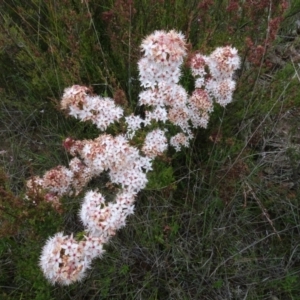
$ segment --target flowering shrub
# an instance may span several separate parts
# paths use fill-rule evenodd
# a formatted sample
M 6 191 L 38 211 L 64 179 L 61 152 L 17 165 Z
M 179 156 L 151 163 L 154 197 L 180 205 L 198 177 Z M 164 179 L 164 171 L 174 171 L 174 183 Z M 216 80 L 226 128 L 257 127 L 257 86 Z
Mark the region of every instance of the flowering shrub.
M 151 169 L 153 160 L 167 150 L 169 143 L 177 152 L 183 147 L 188 147 L 190 141 L 193 137 L 192 128 L 201 127 L 206 128 L 215 102 L 224 107 L 232 101 L 232 94 L 236 84 L 232 78 L 233 72 L 241 65 L 236 49 L 228 46 L 216 49 L 211 55 L 207 56 L 197 53 L 192 58 L 190 64 L 191 72 L 195 80 L 195 89 L 190 96 L 179 83 L 182 64 L 187 53 L 185 37 L 180 33 L 173 31 L 156 31 L 144 39 L 141 45 L 143 55 L 138 63 L 141 86 L 145 89 L 139 93 L 139 105 L 145 106 L 145 117 L 132 115 L 124 116 L 124 110 L 117 106 L 114 100 L 94 95 L 87 87 L 75 85 L 65 90 L 61 102 L 61 108 L 70 115 L 82 121 L 91 121 L 101 131 L 105 131 L 113 122 L 126 122 L 127 133 L 114 136 L 102 132 L 95 140 L 74 140 L 68 137 L 64 142 L 64 147 L 72 157 L 68 167 L 58 166 L 46 172 L 43 177 L 34 177 L 27 181 L 27 198 L 41 195 L 57 209 L 60 205 L 60 198 L 64 195 L 78 195 L 90 180 L 107 171 L 111 182 L 117 189 L 114 201 L 108 202 L 99 191 L 86 191 L 79 215 L 85 229 L 81 239 L 77 240 L 73 235 L 67 236 L 60 232 L 48 240 L 42 251 L 39 265 L 50 282 L 67 285 L 84 277 L 94 258 L 101 257 L 104 252 L 103 245 L 115 235 L 117 230 L 126 225 L 126 217 L 134 213 L 134 204 L 137 193 L 147 185 L 147 172 Z M 138 148 L 133 146 L 134 136 L 146 132 L 143 145 Z M 170 125 L 178 132 L 171 137 L 167 129 Z

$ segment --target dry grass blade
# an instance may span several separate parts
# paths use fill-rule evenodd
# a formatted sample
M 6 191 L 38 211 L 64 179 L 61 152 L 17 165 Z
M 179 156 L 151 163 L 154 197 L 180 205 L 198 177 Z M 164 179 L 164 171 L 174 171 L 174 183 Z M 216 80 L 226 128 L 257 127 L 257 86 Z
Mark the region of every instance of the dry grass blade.
M 249 193 L 251 193 L 252 197 L 255 199 L 259 206 L 263 214 L 271 226 L 274 232 L 277 236 L 280 241 L 281 241 L 281 238 L 278 232 L 274 226 L 273 222 L 270 218 L 270 216 L 267 210 L 263 205 L 259 198 L 257 197 L 252 188 L 246 180 L 245 183 L 248 189 L 245 193 L 247 195 Z

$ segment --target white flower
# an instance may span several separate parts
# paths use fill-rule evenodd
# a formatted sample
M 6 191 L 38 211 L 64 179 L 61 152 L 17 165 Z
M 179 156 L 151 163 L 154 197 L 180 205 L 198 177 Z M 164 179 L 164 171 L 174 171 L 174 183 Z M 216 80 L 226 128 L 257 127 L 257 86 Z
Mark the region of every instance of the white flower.
M 64 285 L 68 285 L 83 278 L 87 269 L 89 268 L 90 262 L 86 258 L 83 253 L 80 249 L 79 245 L 72 237 L 65 236 L 60 232 L 53 237 L 48 240 L 42 251 L 39 264 L 44 274 L 49 281 L 53 284 L 57 282 Z
M 167 139 L 166 139 L 164 131 L 160 130 L 159 128 L 148 133 L 145 139 L 144 144 L 142 148 L 142 150 L 145 154 L 147 156 L 151 158 L 155 158 L 157 156 L 162 154 L 168 147 Z
M 172 145 L 178 153 L 178 151 L 180 151 L 182 146 L 184 147 L 188 147 L 189 145 L 189 137 L 182 133 L 178 133 L 170 139 L 170 145 Z
M 235 88 L 235 83 L 236 82 L 229 78 L 230 79 L 226 79 L 217 81 L 213 80 L 209 80 L 206 85 L 206 89 L 215 99 L 215 101 L 224 107 L 229 103 L 232 101 L 232 95 Z
M 141 128 L 141 124 L 145 121 L 139 116 L 134 116 L 132 113 L 132 115 L 125 117 L 125 118 L 127 125 L 127 134 L 130 133 L 130 138 L 128 139 L 132 139 L 136 131 L 137 130 Z
M 231 78 L 232 75 L 234 71 L 238 69 L 240 65 L 240 59 L 238 55 L 237 54 L 237 49 L 228 46 L 224 47 L 220 47 L 213 51 L 206 61 L 209 67 L 211 74 L 216 80 L 221 79 L 226 79 Z

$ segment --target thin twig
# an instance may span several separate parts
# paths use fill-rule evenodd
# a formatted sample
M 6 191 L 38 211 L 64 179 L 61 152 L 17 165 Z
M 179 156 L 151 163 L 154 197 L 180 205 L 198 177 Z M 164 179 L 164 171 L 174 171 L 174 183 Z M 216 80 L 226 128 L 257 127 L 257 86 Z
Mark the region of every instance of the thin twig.
M 210 274 L 210 277 L 214 276 L 218 269 L 224 265 L 230 260 L 234 258 L 235 256 L 239 255 L 245 251 L 259 243 L 276 234 L 275 232 L 274 232 L 264 237 L 259 240 L 256 241 L 239 251 L 233 255 L 229 257 L 217 266 L 214 271 Z M 282 233 L 286 231 L 291 230 L 291 228 L 288 228 L 281 231 L 280 232 Z M 298 227 L 298 225 L 294 227 Z
M 271 220 L 266 208 L 263 205 L 259 198 L 257 197 L 252 188 L 249 184 L 248 182 L 245 182 L 248 188 L 248 193 L 249 191 L 258 204 L 263 214 L 264 215 L 271 226 L 274 232 L 281 241 L 281 238 L 273 224 L 273 221 Z
M 246 247 L 240 251 L 239 251 L 233 255 L 229 257 L 217 266 L 213 272 L 211 273 L 210 277 L 214 276 L 217 271 L 220 267 L 224 265 L 230 260 L 236 256 L 239 255 L 250 248 L 263 241 L 271 236 L 275 234 L 276 233 L 272 233 L 259 240 L 254 242 Z

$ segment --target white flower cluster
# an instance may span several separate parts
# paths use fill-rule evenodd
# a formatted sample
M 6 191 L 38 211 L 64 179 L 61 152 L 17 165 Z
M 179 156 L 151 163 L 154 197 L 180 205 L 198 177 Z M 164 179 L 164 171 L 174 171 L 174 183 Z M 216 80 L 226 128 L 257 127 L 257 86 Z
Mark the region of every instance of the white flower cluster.
M 217 48 L 210 56 L 204 56 L 198 53 L 192 58 L 191 62 L 191 66 L 192 74 L 196 79 L 195 84 L 196 89 L 200 89 L 202 88 L 218 103 L 224 107 L 232 101 L 232 95 L 235 88 L 235 82 L 232 78 L 234 71 L 238 69 L 240 65 L 240 59 L 237 53 L 236 49 L 229 46 Z M 206 65 L 208 67 L 210 76 L 206 78 L 208 74 L 205 69 Z
M 180 151 L 180 150 L 182 146 L 187 147 L 189 146 L 189 137 L 184 134 L 185 133 L 179 132 L 181 133 L 177 133 L 175 136 L 171 137 L 170 141 L 170 145 L 172 145 L 175 149 L 176 151 Z
M 164 131 L 160 130 L 159 128 L 148 133 L 145 139 L 144 146 L 143 144 L 142 150 L 144 154 L 148 157 L 153 158 L 162 154 L 168 147 L 167 139 L 165 136 Z
M 114 137 L 107 134 L 103 134 L 93 140 L 88 140 L 78 141 L 74 143 L 70 150 L 70 153 L 79 155 L 83 162 L 90 170 L 93 177 L 98 176 L 104 171 L 110 171 L 109 174 L 111 182 L 116 184 L 120 184 L 123 189 L 134 192 L 138 192 L 145 187 L 147 180 L 145 172 L 151 170 L 151 158 L 141 156 L 138 149 L 129 145 L 129 144 L 125 137 L 121 135 Z
M 156 31 L 147 37 L 142 41 L 141 48 L 144 53 L 144 56 L 138 63 L 141 85 L 144 87 L 155 87 L 156 84 L 160 82 L 165 82 L 171 84 L 178 83 L 180 75 L 180 67 L 186 54 L 186 45 L 184 36 L 180 33 L 172 30 L 168 32 L 162 31 Z
M 210 114 L 213 110 L 213 99 L 223 107 L 232 101 L 232 94 L 235 87 L 235 82 L 231 79 L 234 71 L 239 67 L 240 60 L 237 54 L 237 50 L 228 46 L 223 48 L 218 48 L 209 56 L 205 56 L 198 53 L 193 56 L 190 63 L 191 71 L 195 79 L 195 91 L 189 96 L 184 88 L 178 84 L 181 74 L 180 69 L 183 59 L 186 54 L 186 43 L 183 35 L 174 31 L 167 32 L 163 31 L 156 31 L 144 40 L 141 47 L 143 51 L 144 55 L 138 63 L 139 67 L 141 86 L 147 89 L 139 93 L 139 105 L 143 105 L 146 107 L 144 125 L 149 125 L 153 122 L 169 122 L 179 127 L 181 132 L 170 138 L 170 144 L 174 147 L 176 151 L 180 150 L 182 146 L 187 147 L 193 136 L 191 132 L 191 127 L 199 127 L 206 128 L 208 124 Z
M 155 157 L 154 151 L 159 151 L 159 155 L 167 146 L 165 138 L 165 148 L 157 147 L 152 150 L 148 147 L 149 155 L 141 156 L 138 150 L 130 145 L 124 136 L 119 135 L 115 137 L 107 134 L 102 134 L 98 138 L 91 140 L 76 141 L 69 138 L 65 140 L 64 145 L 71 155 L 75 156 L 70 162 L 70 168 L 59 166 L 47 171 L 43 177 L 34 177 L 27 182 L 28 195 L 38 194 L 45 190 L 44 200 L 52 202 L 55 208 L 59 208 L 59 198 L 64 195 L 78 194 L 92 177 L 98 176 L 104 171 L 108 171 L 111 182 L 121 187 L 122 192 L 117 194 L 114 202 L 106 203 L 104 197 L 99 193 L 92 191 L 86 193 L 79 215 L 85 229 L 85 238 L 78 243 L 71 237 L 57 234 L 47 242 L 43 249 L 40 261 L 40 265 L 47 278 L 54 283 L 67 284 L 82 279 L 92 260 L 103 253 L 103 244 L 108 242 L 111 237 L 115 235 L 116 231 L 125 225 L 126 218 L 134 212 L 134 202 L 136 194 L 147 185 L 146 171 L 151 170 L 151 159 Z M 73 251 L 61 250 L 69 246 Z
M 46 278 L 53 284 L 58 283 L 64 285 L 68 285 L 72 283 L 83 279 L 87 270 L 90 266 L 92 259 L 97 257 L 101 257 L 104 252 L 101 238 L 85 236 L 83 240 L 78 242 L 73 237 L 73 235 L 69 236 L 64 236 L 62 232 L 56 234 L 48 240 L 43 248 L 39 264 Z
M 134 135 L 136 131 L 140 129 L 141 128 L 141 124 L 145 121 L 139 116 L 134 116 L 132 113 L 132 115 L 125 117 L 125 118 L 127 125 L 127 132 L 132 133 Z
M 87 270 L 90 266 L 93 259 L 101 257 L 104 252 L 103 247 L 116 232 L 125 225 L 126 217 L 134 213 L 134 194 L 126 192 L 118 194 L 114 203 L 110 202 L 106 203 L 104 197 L 99 193 L 90 190 L 85 196 L 79 215 L 82 222 L 86 228 L 84 238 L 77 242 L 72 235 L 64 237 L 63 233 L 58 233 L 48 240 L 43 248 L 40 260 L 40 266 L 49 282 L 67 285 L 84 278 Z
M 43 249 L 40 261 L 40 265 L 46 277 L 53 283 L 67 284 L 82 279 L 92 260 L 103 253 L 103 244 L 108 242 L 111 237 L 115 235 L 116 231 L 125 225 L 126 217 L 134 213 L 134 202 L 136 194 L 147 185 L 146 171 L 151 170 L 151 158 L 155 157 L 152 152 L 158 149 L 150 150 L 151 156 L 141 156 L 136 148 L 132 147 L 122 135 L 114 136 L 103 134 L 93 140 L 76 141 L 68 138 L 64 143 L 71 155 L 75 156 L 70 163 L 70 169 L 59 166 L 45 173 L 43 177 L 34 177 L 27 182 L 28 194 L 37 193 L 46 190 L 45 201 L 51 201 L 55 206 L 59 206 L 59 199 L 62 195 L 80 192 L 89 180 L 105 171 L 109 171 L 110 181 L 120 187 L 121 192 L 116 195 L 114 202 L 106 203 L 104 196 L 97 192 L 91 191 L 86 193 L 79 215 L 84 226 L 86 235 L 80 242 L 74 241 L 72 237 L 57 234 L 47 242 Z M 72 247 L 70 251 L 66 250 L 68 246 Z M 158 150 L 163 151 L 160 147 Z
M 196 89 L 188 100 L 188 106 L 190 110 L 190 119 L 192 124 L 194 128 L 199 127 L 206 128 L 208 123 L 209 118 L 209 114 L 213 111 L 213 104 L 209 95 L 204 89 L 198 89 L 200 88 Z
M 106 203 L 104 197 L 98 192 L 91 191 L 86 194 L 79 214 L 82 221 L 85 227 L 87 232 L 94 237 L 99 237 L 104 242 L 108 241 L 111 236 L 115 235 L 116 231 L 126 225 L 126 217 L 134 213 L 134 206 L 135 194 L 129 192 L 125 192 L 121 193 L 116 196 L 115 202 Z
M 69 168 L 62 166 L 58 166 L 46 172 L 43 177 L 36 176 L 27 181 L 27 192 L 33 196 L 40 195 L 45 191 L 44 200 L 51 202 L 57 207 L 59 207 L 59 198 L 64 195 L 78 195 L 90 180 L 94 177 L 98 176 L 104 171 L 109 171 L 109 174 L 111 182 L 121 186 L 124 190 L 137 193 L 146 186 L 147 180 L 145 173 L 151 170 L 151 160 L 154 156 L 140 156 L 139 150 L 129 145 L 125 137 L 121 135 L 114 137 L 107 134 L 103 134 L 93 140 L 86 140 L 78 141 L 68 138 L 63 142 L 66 149 L 74 158 L 70 160 Z
M 147 185 L 147 172 L 152 169 L 152 161 L 166 151 L 169 143 L 178 151 L 183 147 L 187 148 L 192 137 L 192 127 L 207 127 L 209 116 L 213 109 L 213 100 L 224 106 L 231 101 L 235 83 L 231 78 L 233 73 L 238 67 L 240 62 L 236 49 L 230 47 L 218 48 L 209 57 L 197 53 L 191 60 L 190 67 L 195 80 L 195 89 L 190 96 L 179 83 L 181 73 L 180 69 L 187 51 L 185 39 L 182 34 L 173 30 L 168 32 L 156 31 L 143 40 L 141 47 L 143 56 L 138 63 L 141 85 L 144 89 L 139 95 L 139 105 L 145 106 L 145 119 L 132 114 L 124 118 L 127 125 L 127 134 L 114 136 L 107 134 L 102 134 L 93 140 L 74 140 L 68 137 L 63 144 L 72 157 L 68 167 L 58 166 L 48 171 L 41 177 L 34 177 L 27 181 L 27 198 L 41 196 L 58 210 L 62 195 L 78 195 L 90 180 L 106 171 L 112 184 L 117 191 L 113 201 L 107 201 L 103 195 L 97 191 L 86 191 L 79 213 L 84 229 L 83 238 L 76 240 L 72 235 L 66 236 L 62 233 L 58 233 L 48 240 L 42 251 L 40 265 L 45 275 L 52 283 L 69 284 L 83 278 L 93 259 L 101 256 L 104 252 L 103 247 L 117 231 L 125 225 L 127 216 L 134 214 L 134 204 L 137 193 Z M 82 121 L 90 121 L 103 131 L 111 124 L 123 117 L 123 110 L 115 104 L 112 99 L 92 95 L 90 90 L 86 87 L 76 85 L 65 89 L 61 103 L 61 108 Z M 141 130 L 148 131 L 140 148 L 132 147 L 128 140 Z M 168 133 L 165 127 L 173 124 L 173 130 L 178 129 L 174 136 L 167 138 Z
M 123 115 L 123 110 L 119 107 L 115 105 L 114 100 L 107 98 L 103 98 L 99 96 L 94 95 L 90 95 L 90 90 L 86 87 L 75 85 L 65 90 L 62 98 L 61 105 L 61 109 L 68 109 L 69 115 L 81 120 L 82 121 L 86 121 L 90 120 L 94 124 L 102 131 L 106 130 L 109 125 L 114 122 L 120 119 Z

